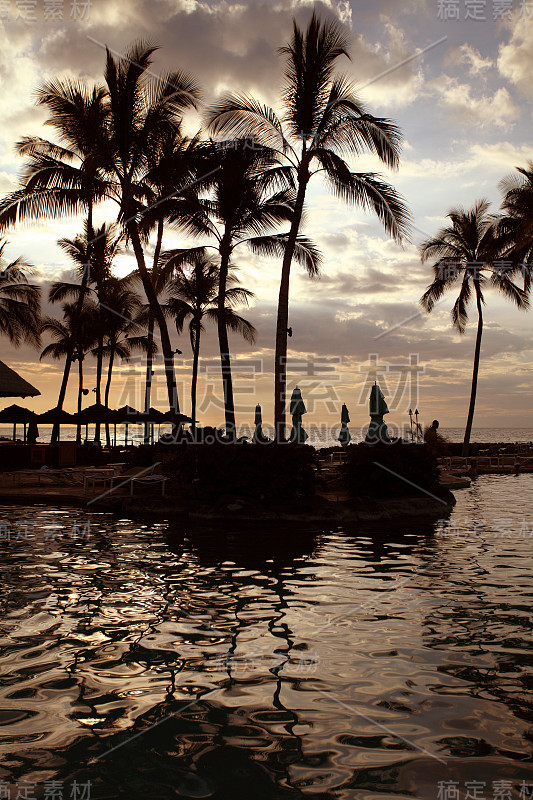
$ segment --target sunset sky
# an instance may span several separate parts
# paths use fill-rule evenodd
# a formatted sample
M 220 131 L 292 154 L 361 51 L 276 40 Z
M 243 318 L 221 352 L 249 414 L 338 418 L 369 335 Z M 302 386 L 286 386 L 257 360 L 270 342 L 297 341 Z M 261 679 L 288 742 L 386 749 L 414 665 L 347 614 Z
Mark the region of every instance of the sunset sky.
M 371 113 L 394 119 L 405 137 L 400 171 L 388 174 L 375 159 L 364 157 L 352 162 L 353 169 L 381 171 L 405 197 L 414 219 L 413 240 L 400 247 L 386 236 L 376 219 L 331 197 L 316 175 L 309 194 L 305 231 L 323 251 L 322 278 L 311 280 L 295 265 L 291 284 L 289 390 L 298 383 L 308 407 L 307 424 L 331 424 L 339 419 L 341 402 L 347 403 L 355 427 L 368 421 L 368 389 L 377 357 L 379 381 L 391 409 L 387 422 L 405 424 L 409 405 L 418 405 L 424 423 L 437 417 L 445 428 L 463 426 L 467 412 L 476 320 L 475 307 L 464 338 L 451 329 L 449 312 L 456 295 L 447 295 L 430 317 L 419 311 L 418 300 L 431 278 L 430 265 L 421 265 L 417 248 L 422 240 L 438 232 L 450 208 L 487 197 L 496 213 L 501 202 L 498 181 L 533 158 L 531 80 L 533 73 L 533 2 L 406 0 L 328 0 L 315 6 L 320 15 L 336 15 L 351 32 L 351 61 L 340 59 L 338 69 L 352 79 Z M 276 51 L 290 38 L 292 16 L 304 27 L 314 5 L 302 0 L 200 2 L 186 0 L 95 0 L 91 3 L 0 1 L 0 194 L 16 189 L 22 162 L 14 153 L 14 143 L 24 135 L 54 136 L 50 128 L 43 128 L 46 112 L 34 106 L 34 91 L 42 80 L 60 77 L 101 80 L 106 46 L 118 53 L 139 37 L 159 45 L 153 71 L 181 68 L 195 75 L 202 85 L 206 105 L 226 90 L 244 91 L 279 109 L 283 61 Z M 533 318 L 488 290 L 475 427 L 533 427 Z M 242 284 L 257 294 L 247 314 L 259 331 L 255 348 L 233 338 L 238 423 L 252 423 L 255 402 L 263 403 L 265 420 L 271 422 L 273 386 L 272 361 L 280 262 L 256 259 L 243 249 L 236 259 Z M 71 267 L 56 240 L 82 231 L 82 219 L 70 218 L 8 230 L 10 258 L 22 255 L 37 266 L 45 295 L 50 281 L 66 275 Z M 18 402 L 40 412 L 55 405 L 63 363 L 38 360 L 39 353 L 24 346 L 17 351 L 4 336 L 0 341 L 0 358 L 41 390 L 43 396 Z M 205 336 L 199 394 L 199 419 L 212 425 L 223 421 L 216 337 L 211 330 Z M 111 404 L 142 406 L 143 365 L 139 361 L 118 367 Z M 172 336 L 184 355 L 177 361 L 183 411 L 189 411 L 190 347 L 187 336 L 180 337 Z M 397 390 L 409 361 L 419 363 L 419 393 Z M 153 406 L 166 407 L 161 364 L 156 368 Z M 136 267 L 131 253 L 117 260 L 117 274 L 123 275 Z M 185 127 L 191 134 L 201 126 L 201 115 L 188 114 Z M 187 239 L 173 230 L 164 246 L 186 246 Z M 73 376 L 65 408 L 74 410 L 77 377 Z M 113 208 L 100 208 L 96 221 L 112 220 Z M 45 305 L 46 312 L 59 316 L 60 309 Z M 89 375 L 85 386 L 95 386 Z

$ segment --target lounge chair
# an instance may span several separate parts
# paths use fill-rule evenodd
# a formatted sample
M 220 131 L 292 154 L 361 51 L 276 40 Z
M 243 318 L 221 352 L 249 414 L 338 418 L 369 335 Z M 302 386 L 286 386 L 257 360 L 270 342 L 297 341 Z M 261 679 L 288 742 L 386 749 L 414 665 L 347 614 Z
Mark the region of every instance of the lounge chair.
M 121 488 L 130 485 L 130 494 L 131 492 L 131 483 L 137 480 L 147 478 L 153 475 L 155 468 L 159 466 L 161 462 L 157 462 L 149 467 L 134 467 L 127 471 L 119 475 L 115 475 L 110 478 L 110 490 L 112 491 L 116 488 Z
M 136 478 L 132 478 L 130 481 L 130 496 L 133 496 L 135 486 L 156 486 L 161 485 L 161 496 L 164 496 L 165 485 L 168 479 L 165 476 L 152 474 L 146 477 Z

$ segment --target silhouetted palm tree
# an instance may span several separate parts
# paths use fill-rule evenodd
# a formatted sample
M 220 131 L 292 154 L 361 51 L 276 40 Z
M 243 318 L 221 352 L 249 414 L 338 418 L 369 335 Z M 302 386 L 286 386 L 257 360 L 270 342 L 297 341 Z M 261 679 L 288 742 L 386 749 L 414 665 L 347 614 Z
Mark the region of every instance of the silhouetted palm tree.
M 170 133 L 179 131 L 183 110 L 194 106 L 199 95 L 198 86 L 191 77 L 182 72 L 175 72 L 148 80 L 154 47 L 138 42 L 121 58 L 115 59 L 108 49 L 105 72 L 109 112 L 107 123 L 107 151 L 110 155 L 107 167 L 112 179 L 120 186 L 121 219 L 133 248 L 144 290 L 160 332 L 170 409 L 173 414 L 178 411 L 178 404 L 173 359 L 174 355 L 165 319 L 146 265 L 138 216 L 145 210 L 139 200 L 145 193 L 144 178 L 153 167 L 163 141 L 167 141 Z
M 277 150 L 282 163 L 287 165 L 296 189 L 294 212 L 283 258 L 277 317 L 275 365 L 275 416 L 276 438 L 285 439 L 286 366 L 290 270 L 297 236 L 301 226 L 307 187 L 312 175 L 322 173 L 333 192 L 344 200 L 374 211 L 390 235 L 399 241 L 407 231 L 408 213 L 402 200 L 395 190 L 377 174 L 352 172 L 342 154 L 357 155 L 366 150 L 376 154 L 389 168 L 398 166 L 400 147 L 400 131 L 390 120 L 371 116 L 355 95 L 353 88 L 345 78 L 335 75 L 334 71 L 338 58 L 347 54 L 348 40 L 339 24 L 332 21 L 321 22 L 314 12 L 304 33 L 294 21 L 291 43 L 279 51 L 287 57 L 283 98 L 285 113 L 281 121 L 273 110 L 244 95 L 226 96 L 212 108 L 208 118 L 210 128 L 215 134 L 222 133 L 240 137 L 251 136 L 254 140 Z
M 23 220 L 55 219 L 61 216 L 83 212 L 87 214 L 88 239 L 92 240 L 93 208 L 96 203 L 108 196 L 117 196 L 105 175 L 104 164 L 107 159 L 105 144 L 106 119 L 108 112 L 105 101 L 105 90 L 97 85 L 89 89 L 81 83 L 68 80 L 47 82 L 37 92 L 37 103 L 47 107 L 50 113 L 47 123 L 55 129 L 60 144 L 37 137 L 24 137 L 17 145 L 19 153 L 27 159 L 21 187 L 0 201 L 0 230 Z M 65 361 L 65 367 L 58 400 L 58 408 L 62 408 L 66 393 L 72 357 L 68 356 Z M 73 322 L 75 328 L 84 300 L 84 292 L 78 296 L 77 309 Z M 60 425 L 54 424 L 52 442 L 57 439 Z M 89 270 L 82 275 L 82 286 L 86 286 Z
M 53 285 L 50 294 L 51 302 L 61 301 L 68 296 L 80 297 L 84 290 L 84 285 L 95 287 L 101 317 L 103 312 L 102 304 L 106 304 L 105 295 L 105 285 L 112 275 L 112 268 L 114 260 L 122 251 L 123 236 L 119 234 L 115 225 L 109 224 L 104 224 L 91 232 L 87 223 L 83 235 L 79 235 L 74 239 L 64 238 L 58 241 L 59 246 L 65 251 L 76 266 L 76 270 L 81 279 L 81 285 L 62 282 Z M 98 339 L 96 382 L 96 403 L 102 403 L 101 389 L 103 366 L 103 351 L 102 347 L 104 332 L 106 327 L 102 321 L 98 325 Z M 98 422 L 95 427 L 95 440 L 100 439 L 100 426 Z
M 62 305 L 63 315 L 63 321 L 50 317 L 44 319 L 41 328 L 42 332 L 49 333 L 54 341 L 47 345 L 41 353 L 40 360 L 49 356 L 58 360 L 64 358 L 70 362 L 78 360 L 78 395 L 77 408 L 78 414 L 82 409 L 83 385 L 83 364 L 85 356 L 93 347 L 97 338 L 98 310 L 97 305 L 86 299 L 82 307 L 81 316 L 78 312 L 78 303 L 66 303 Z M 78 426 L 77 440 L 80 440 L 80 426 Z
M 28 283 L 28 276 L 34 272 L 34 268 L 20 257 L 11 262 L 7 261 L 4 254 L 7 240 L 0 240 L 0 329 L 3 334 L 8 336 L 12 344 L 18 347 L 23 342 L 36 346 L 40 346 L 40 314 L 41 292 L 40 287 Z
M 528 292 L 531 287 L 531 281 L 533 254 L 533 162 L 529 162 L 526 168 L 517 168 L 518 175 L 514 174 L 505 178 L 500 182 L 499 187 L 505 195 L 501 206 L 505 215 L 499 220 L 499 232 L 508 244 L 506 255 L 511 257 L 515 271 L 521 271 L 524 278 L 524 287 Z
M 199 164 L 198 153 L 199 140 L 196 136 L 190 139 L 181 135 L 180 130 L 169 130 L 164 138 L 158 142 L 158 151 L 152 155 L 153 166 L 145 176 L 143 182 L 145 208 L 140 225 L 140 233 L 146 241 L 154 229 L 156 234 L 150 278 L 157 297 L 161 295 L 169 278 L 169 274 L 160 261 L 165 221 L 170 215 L 176 213 L 177 196 L 194 182 Z M 148 413 L 151 405 L 151 390 L 154 348 L 150 346 L 147 353 L 144 412 Z M 143 323 L 147 328 L 147 333 L 150 343 L 154 340 L 155 318 L 153 311 L 148 305 L 147 313 L 143 315 Z M 145 445 L 150 443 L 150 423 L 146 421 L 144 439 Z
M 156 344 L 143 333 L 141 328 L 133 319 L 137 314 L 141 306 L 141 299 L 130 287 L 131 282 L 129 276 L 123 279 L 110 278 L 105 282 L 103 295 L 105 302 L 101 308 L 101 314 L 100 318 L 103 330 L 102 344 L 92 351 L 96 355 L 99 351 L 103 357 L 108 359 L 108 368 L 104 400 L 105 406 L 109 408 L 109 396 L 114 364 L 117 357 L 126 362 L 130 360 L 133 352 L 152 352 L 157 349 Z M 109 425 L 106 424 L 106 442 L 110 445 Z
M 205 180 L 211 191 L 206 199 L 190 192 L 177 204 L 175 214 L 168 217 L 195 237 L 215 239 L 213 247 L 219 253 L 220 259 L 218 296 L 219 310 L 217 325 L 224 396 L 226 432 L 232 439 L 235 435 L 235 417 L 229 345 L 224 307 L 228 275 L 236 248 L 245 243 L 254 254 L 282 256 L 287 240 L 287 234 L 274 233 L 281 223 L 292 220 L 295 196 L 291 188 L 279 188 L 279 183 L 286 178 L 285 169 L 276 167 L 275 152 L 263 147 L 247 148 L 247 142 L 236 140 L 227 148 L 211 145 L 204 148 L 203 172 L 211 178 Z M 319 261 L 317 251 L 308 239 L 299 235 L 294 244 L 294 256 L 312 274 L 317 274 Z M 191 254 L 205 254 L 204 246 L 187 250 L 172 251 L 162 256 L 170 269 L 187 262 Z
M 201 333 L 205 330 L 203 320 L 206 319 L 216 324 L 221 313 L 218 293 L 220 284 L 219 275 L 220 269 L 215 258 L 206 256 L 199 251 L 189 256 L 189 270 L 183 265 L 167 287 L 168 296 L 167 307 L 169 312 L 175 319 L 177 331 L 181 333 L 187 319 L 191 346 L 193 353 L 193 364 L 191 388 L 191 413 L 194 429 L 196 418 L 196 395 Z M 251 323 L 235 313 L 233 306 L 240 304 L 247 305 L 249 298 L 253 297 L 253 293 L 236 284 L 237 278 L 229 269 L 226 276 L 226 287 L 222 309 L 225 328 L 237 333 L 250 343 L 254 343 L 256 331 Z
M 478 320 L 469 408 L 463 444 L 463 457 L 467 457 L 474 414 L 476 397 L 483 325 L 484 287 L 489 286 L 497 289 L 516 304 L 518 308 L 527 309 L 529 305 L 527 294 L 512 281 L 509 273 L 496 268 L 493 263 L 498 259 L 504 246 L 498 236 L 494 218 L 488 214 L 489 202 L 480 199 L 470 211 L 462 208 L 454 209 L 448 215 L 452 223 L 440 231 L 437 236 L 424 242 L 420 249 L 422 261 L 437 258 L 433 266 L 434 279 L 421 298 L 421 306 L 430 313 L 435 304 L 449 289 L 459 286 L 459 294 L 451 310 L 452 324 L 460 334 L 464 334 L 468 318 L 468 306 L 473 294 L 475 298 Z
M 116 59 L 107 51 L 105 86 L 88 89 L 68 81 L 47 84 L 39 93 L 39 101 L 51 109 L 50 123 L 58 130 L 62 145 L 27 138 L 20 144 L 20 152 L 30 160 L 22 187 L 0 203 L 0 228 L 23 218 L 47 218 L 88 209 L 88 228 L 92 230 L 92 210 L 94 202 L 110 197 L 120 204 L 120 219 L 132 244 L 145 291 L 161 333 L 170 406 L 174 409 L 177 403 L 173 364 L 173 355 L 165 320 L 150 282 L 145 262 L 139 226 L 139 215 L 143 211 L 142 200 L 146 193 L 142 181 L 154 164 L 154 155 L 159 152 L 159 142 L 173 130 L 179 130 L 180 114 L 194 104 L 199 92 L 195 82 L 183 73 L 176 72 L 148 80 L 151 57 L 156 48 L 138 42 L 121 58 Z M 61 397 L 67 389 L 65 381 Z

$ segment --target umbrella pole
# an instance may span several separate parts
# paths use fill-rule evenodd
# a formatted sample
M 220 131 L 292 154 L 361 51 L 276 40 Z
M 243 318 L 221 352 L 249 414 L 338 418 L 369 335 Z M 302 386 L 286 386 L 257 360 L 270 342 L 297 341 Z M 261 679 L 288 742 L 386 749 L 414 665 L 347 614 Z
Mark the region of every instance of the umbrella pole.
M 114 423 L 114 447 L 116 447 L 116 423 Z
M 24 428 L 23 441 L 25 445 L 27 438 L 27 425 L 28 424 L 24 423 Z
M 16 423 L 14 423 L 13 426 L 13 441 L 16 441 Z
M 125 426 L 125 436 L 124 443 L 125 447 L 127 447 L 128 429 L 128 423 L 126 423 Z

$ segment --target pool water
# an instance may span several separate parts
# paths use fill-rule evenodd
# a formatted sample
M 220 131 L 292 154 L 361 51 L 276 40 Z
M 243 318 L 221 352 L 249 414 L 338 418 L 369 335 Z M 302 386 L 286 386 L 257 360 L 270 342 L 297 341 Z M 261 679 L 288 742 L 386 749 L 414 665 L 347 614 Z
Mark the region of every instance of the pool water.
M 456 492 L 457 504 L 450 518 L 430 525 L 395 524 L 315 530 L 292 526 L 236 531 L 204 528 L 176 522 L 143 522 L 64 508 L 0 507 L 0 532 L 2 616 L 0 624 L 0 797 L 39 797 L 56 800 L 73 796 L 96 798 L 344 799 L 413 798 L 496 800 L 533 797 L 532 617 L 533 474 L 514 476 L 480 476 L 469 489 Z

